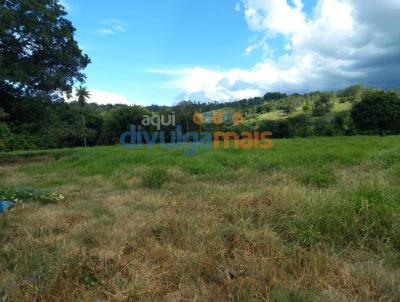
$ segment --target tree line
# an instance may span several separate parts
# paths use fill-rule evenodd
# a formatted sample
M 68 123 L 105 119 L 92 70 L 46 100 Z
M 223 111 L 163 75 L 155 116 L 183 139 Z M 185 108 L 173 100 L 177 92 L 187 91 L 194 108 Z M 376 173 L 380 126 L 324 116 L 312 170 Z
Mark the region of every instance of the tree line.
M 216 102 L 202 103 L 194 101 L 183 101 L 174 106 L 161 106 L 155 105 L 144 107 L 139 106 L 86 104 L 90 94 L 84 86 L 85 78 L 83 71 L 90 62 L 90 58 L 83 53 L 74 37 L 75 29 L 69 20 L 65 9 L 58 0 L 0 0 L 0 150 L 5 151 L 102 145 L 109 145 L 118 143 L 120 135 L 129 129 L 131 124 L 140 124 L 143 115 L 176 113 L 177 124 L 189 131 L 209 131 L 226 130 L 247 131 L 257 129 L 261 131 L 272 131 L 274 137 L 288 137 L 318 135 L 391 134 L 399 134 L 400 104 L 398 93 L 372 89 L 365 89 L 359 85 L 355 85 L 338 92 L 315 92 L 304 94 L 290 94 L 271 92 L 259 97 L 224 103 Z M 253 123 L 244 123 L 239 126 L 195 125 L 192 117 L 195 112 L 206 112 L 216 110 L 232 110 L 242 112 L 249 121 L 265 113 L 279 111 L 288 115 L 288 119 L 273 121 L 260 119 Z M 339 112 L 327 118 L 336 102 L 349 102 L 353 105 L 351 112 Z M 63 95 L 72 96 L 75 87 L 80 87 L 75 89 L 77 102 L 65 102 Z M 148 128 L 150 133 L 156 129 Z M 300 110 L 301 114 L 292 115 Z
M 344 111 L 336 113 L 329 118 L 325 117 L 323 111 L 330 107 L 335 98 L 343 98 L 341 92 L 328 97 L 326 93 L 299 94 L 258 102 L 258 98 L 233 102 L 226 104 L 183 101 L 174 106 L 158 106 L 154 105 L 149 107 L 121 105 L 100 105 L 93 103 L 86 104 L 85 91 L 78 91 L 78 101 L 68 103 L 63 100 L 52 100 L 48 98 L 25 98 L 13 99 L 13 102 L 2 102 L 0 109 L 0 151 L 10 151 L 24 149 L 39 149 L 118 144 L 121 133 L 129 130 L 131 124 L 141 124 L 144 115 L 166 115 L 174 113 L 176 117 L 176 123 L 182 126 L 184 130 L 195 131 L 253 131 L 257 128 L 261 131 L 272 131 L 274 138 L 284 138 L 314 136 L 354 135 L 359 134 L 376 134 L 383 135 L 400 133 L 400 100 L 398 94 L 375 89 L 368 89 L 363 92 L 358 99 L 351 95 L 353 106 L 351 111 Z M 287 106 L 294 108 L 302 108 L 303 113 L 280 120 L 265 120 L 261 119 L 255 123 L 245 123 L 238 125 L 216 125 L 212 124 L 196 125 L 193 121 L 193 114 L 197 112 L 206 112 L 214 110 L 231 110 L 237 106 L 246 119 L 260 115 L 259 106 L 281 110 Z M 156 131 L 155 127 L 151 125 L 144 127 L 150 133 Z M 167 131 L 173 130 L 173 126 L 169 126 L 161 129 Z M 309 114 L 303 109 L 309 105 Z

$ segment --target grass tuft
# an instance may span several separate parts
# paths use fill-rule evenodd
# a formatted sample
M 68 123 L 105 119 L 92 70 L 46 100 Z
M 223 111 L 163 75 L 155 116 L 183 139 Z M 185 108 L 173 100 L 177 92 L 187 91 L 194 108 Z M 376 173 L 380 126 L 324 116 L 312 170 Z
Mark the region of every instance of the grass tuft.
M 399 206 L 396 201 L 396 194 L 389 194 L 378 187 L 361 187 L 354 191 L 345 192 L 335 195 L 328 199 L 320 199 L 309 201 L 302 206 L 295 215 L 290 226 L 292 235 L 295 240 L 306 246 L 323 243 L 338 247 L 354 246 L 363 249 L 373 249 L 378 250 L 383 244 L 387 244 L 398 250 L 400 248 L 399 244 L 398 233 L 400 225 L 400 213 Z
M 150 188 L 161 188 L 168 180 L 168 173 L 166 169 L 165 168 L 157 167 L 151 167 L 151 168 L 147 170 L 144 174 L 142 178 L 142 182 L 145 187 Z

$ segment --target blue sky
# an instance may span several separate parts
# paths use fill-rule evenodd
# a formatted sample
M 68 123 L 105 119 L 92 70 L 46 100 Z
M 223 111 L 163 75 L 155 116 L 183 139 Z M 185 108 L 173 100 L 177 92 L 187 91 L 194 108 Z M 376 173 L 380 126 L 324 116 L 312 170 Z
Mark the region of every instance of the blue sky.
M 398 59 L 399 49 L 380 44 L 371 38 L 366 38 L 365 26 L 378 35 L 381 31 L 389 41 L 398 37 L 399 30 L 393 28 L 388 32 L 391 20 L 396 24 L 394 13 L 399 13 L 399 6 L 395 0 L 383 0 L 377 9 L 371 0 L 369 10 L 362 6 L 367 0 L 294 0 L 145 0 L 116 0 L 112 1 L 98 0 L 63 0 L 70 18 L 77 30 L 76 37 L 81 47 L 92 59 L 92 63 L 86 70 L 88 88 L 92 90 L 93 100 L 97 102 L 123 102 L 147 105 L 154 103 L 161 104 L 171 104 L 180 99 L 216 100 L 223 101 L 259 95 L 267 91 L 277 90 L 289 92 L 319 89 L 336 89 L 355 82 L 370 85 L 396 85 L 398 80 L 398 63 L 385 72 L 367 63 L 373 60 Z M 380 11 L 390 15 L 382 19 L 370 17 Z M 379 49 L 381 57 L 374 56 Z M 382 80 L 382 74 L 387 74 Z
M 86 69 L 88 87 L 94 89 L 126 95 L 130 100 L 146 103 L 172 103 L 180 92 L 164 86 L 165 77 L 148 71 L 152 69 L 184 68 L 198 65 L 216 68 L 240 67 L 245 68 L 251 67 L 257 60 L 252 56 L 243 57 L 243 51 L 247 46 L 251 37 L 247 28 L 245 18 L 235 10 L 236 1 L 232 0 L 217 1 L 213 0 L 191 1 L 176 0 L 160 1 L 129 1 L 125 0 L 111 1 L 79 1 L 69 0 L 65 3 L 68 8 L 69 18 L 77 29 L 76 37 L 81 47 L 92 58 L 92 64 Z M 113 31 L 112 27 L 117 25 L 121 26 L 120 30 Z

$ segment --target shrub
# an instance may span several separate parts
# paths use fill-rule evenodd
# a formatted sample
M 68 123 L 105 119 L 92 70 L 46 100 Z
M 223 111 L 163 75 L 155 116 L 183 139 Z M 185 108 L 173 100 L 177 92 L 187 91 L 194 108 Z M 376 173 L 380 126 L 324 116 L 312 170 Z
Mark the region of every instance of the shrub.
M 314 128 L 314 132 L 316 135 L 323 136 L 332 136 L 337 134 L 337 131 L 332 124 L 328 121 L 321 119 L 319 119 L 315 121 Z
M 343 111 L 345 112 L 338 112 L 335 116 L 332 122 L 334 128 L 342 134 L 347 135 L 353 135 L 357 133 L 356 128 L 349 112 Z
M 152 188 L 159 188 L 168 181 L 168 174 L 166 170 L 166 169 L 158 167 L 153 167 L 148 170 L 145 173 L 142 178 L 142 182 L 145 187 Z

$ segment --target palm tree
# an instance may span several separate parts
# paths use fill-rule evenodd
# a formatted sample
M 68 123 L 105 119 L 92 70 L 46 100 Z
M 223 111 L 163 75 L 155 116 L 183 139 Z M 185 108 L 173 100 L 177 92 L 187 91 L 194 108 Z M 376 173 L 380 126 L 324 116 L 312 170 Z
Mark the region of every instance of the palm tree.
M 84 87 L 80 86 L 76 91 L 76 96 L 78 101 L 81 108 L 82 114 L 82 125 L 83 129 L 84 147 L 88 146 L 87 145 L 86 132 L 85 119 L 85 115 L 84 108 L 87 102 L 87 98 L 88 100 L 90 97 L 90 92 L 86 89 L 88 88 Z

